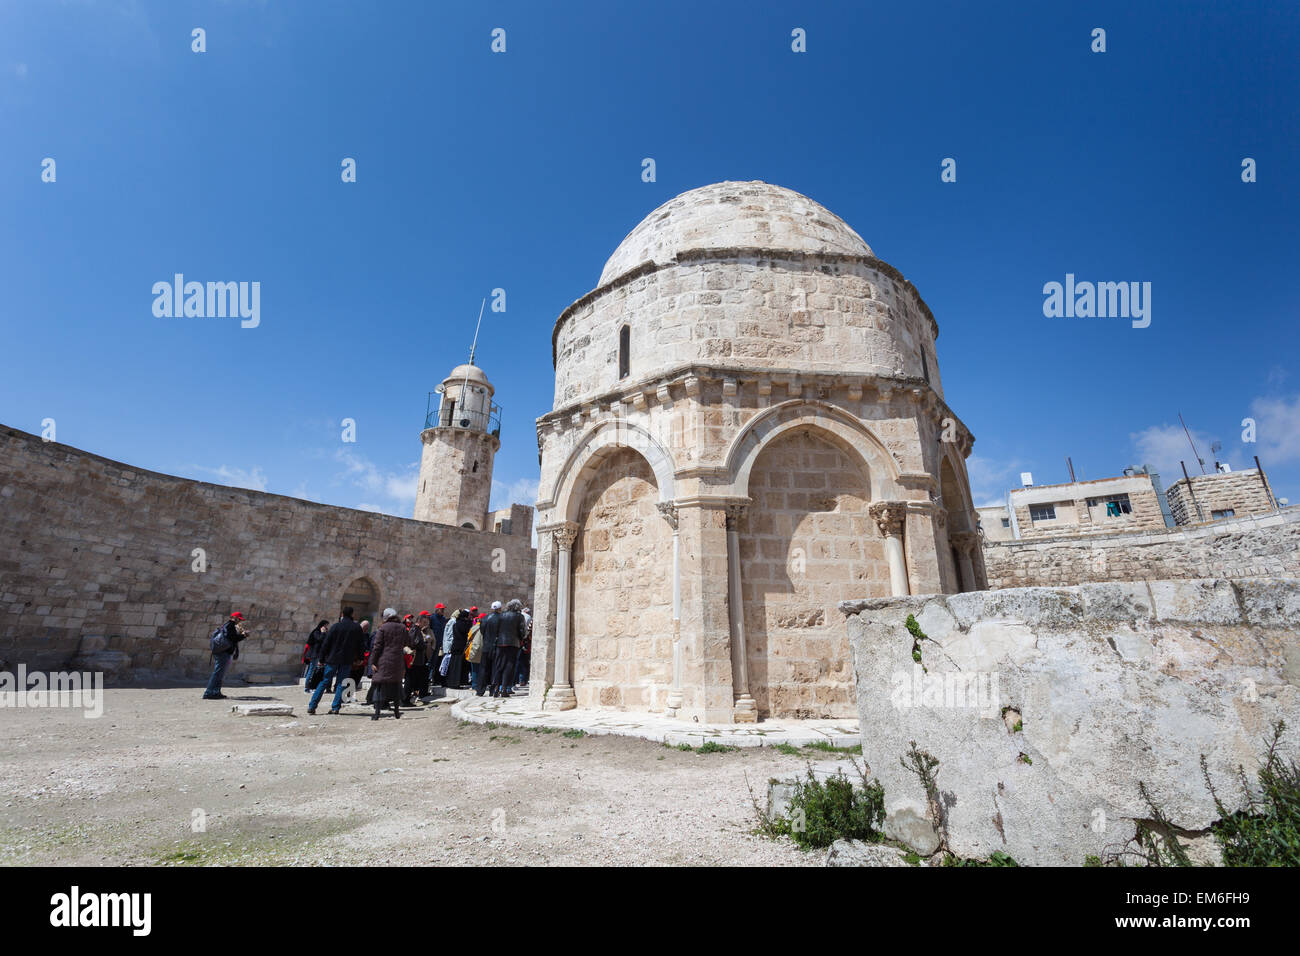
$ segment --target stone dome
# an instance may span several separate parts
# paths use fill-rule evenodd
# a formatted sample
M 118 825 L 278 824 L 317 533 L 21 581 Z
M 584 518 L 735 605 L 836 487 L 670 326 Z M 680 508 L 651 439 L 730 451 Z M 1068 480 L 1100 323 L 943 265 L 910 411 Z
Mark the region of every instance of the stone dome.
M 661 265 L 674 261 L 681 253 L 690 250 L 748 247 L 807 253 L 832 253 L 873 256 L 871 248 L 844 220 L 808 197 L 789 189 L 759 181 L 741 182 L 725 181 L 684 192 L 653 210 L 625 237 L 605 265 L 598 283 L 599 288 L 649 260 Z
M 462 384 L 467 380 L 476 384 L 484 385 L 491 389 L 492 387 L 484 371 L 476 365 L 463 364 L 454 368 L 444 380 L 444 384 Z

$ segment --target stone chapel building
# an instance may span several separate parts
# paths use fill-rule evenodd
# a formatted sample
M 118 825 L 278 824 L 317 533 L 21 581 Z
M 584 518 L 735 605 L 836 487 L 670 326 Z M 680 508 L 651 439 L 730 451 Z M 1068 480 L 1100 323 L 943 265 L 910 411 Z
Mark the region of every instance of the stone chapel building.
M 851 651 L 836 603 L 843 599 L 983 589 L 986 581 L 965 465 L 974 439 L 945 401 L 935 349 L 938 325 L 916 289 L 840 218 L 802 194 L 761 182 L 724 182 L 688 191 L 655 209 L 617 246 L 596 286 L 560 314 L 552 336 L 556 380 L 553 410 L 536 422 L 541 462 L 531 693 L 542 707 L 647 710 L 704 722 L 746 722 L 763 717 L 856 718 Z

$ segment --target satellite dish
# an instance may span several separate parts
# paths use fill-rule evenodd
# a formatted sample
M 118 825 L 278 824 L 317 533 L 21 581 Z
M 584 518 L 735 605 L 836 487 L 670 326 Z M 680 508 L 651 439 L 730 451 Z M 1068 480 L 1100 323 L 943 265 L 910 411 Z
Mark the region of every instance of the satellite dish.
M 435 387 L 434 392 L 439 394 L 443 394 L 445 390 L 445 386 L 442 384 L 440 384 Z

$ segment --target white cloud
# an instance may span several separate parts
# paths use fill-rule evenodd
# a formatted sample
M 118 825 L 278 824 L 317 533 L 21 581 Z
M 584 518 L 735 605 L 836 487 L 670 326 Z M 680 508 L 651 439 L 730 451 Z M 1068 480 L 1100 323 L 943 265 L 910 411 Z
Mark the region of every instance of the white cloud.
M 1128 463 L 1139 466 L 1147 465 L 1160 474 L 1166 487 L 1182 477 L 1181 461 L 1185 463 L 1189 474 L 1200 474 L 1201 467 L 1192 451 L 1186 432 L 1180 424 L 1162 424 L 1150 426 L 1142 431 L 1130 434 L 1130 439 L 1138 457 L 1136 461 Z M 1206 463 L 1206 471 L 1213 470 L 1214 454 L 1210 449 L 1216 438 L 1194 430 L 1189 430 L 1200 456 Z
M 267 477 L 260 466 L 255 466 L 250 470 L 223 465 L 217 468 L 212 468 L 196 465 L 190 465 L 192 470 L 212 476 L 211 480 L 218 484 L 258 491 L 267 491 Z
M 371 495 L 376 495 L 382 500 L 387 499 L 387 504 L 357 505 L 362 509 L 409 517 L 414 505 L 418 483 L 419 467 L 418 463 L 407 464 L 398 472 L 385 471 L 350 449 L 338 449 L 333 458 L 344 467 L 339 476 Z
M 535 505 L 539 490 L 539 479 L 521 478 L 507 483 L 494 478 L 492 483 L 490 511 L 501 510 L 508 507 L 512 504 L 523 504 L 531 507 Z
M 1300 395 L 1296 395 L 1291 401 L 1281 398 L 1256 398 L 1250 406 L 1251 414 L 1256 423 L 1256 443 L 1259 450 L 1254 450 L 1255 446 L 1243 443 L 1243 453 L 1246 459 L 1241 466 L 1254 466 L 1250 456 L 1259 455 L 1266 470 L 1274 464 L 1300 459 Z
M 1018 487 L 1019 472 L 1023 469 L 1023 463 L 1018 460 L 999 462 L 973 454 L 965 460 L 971 488 L 971 495 L 976 507 L 997 506 L 1005 503 L 1007 491 L 1014 487 Z

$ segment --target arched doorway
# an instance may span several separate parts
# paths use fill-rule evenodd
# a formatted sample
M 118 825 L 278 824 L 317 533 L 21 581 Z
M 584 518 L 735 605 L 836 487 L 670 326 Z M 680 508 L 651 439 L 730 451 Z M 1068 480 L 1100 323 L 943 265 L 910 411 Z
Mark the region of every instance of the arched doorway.
M 672 611 L 672 531 L 656 507 L 659 496 L 654 474 L 647 460 L 635 450 L 623 446 L 605 456 L 585 483 L 578 513 L 579 533 L 574 545 L 572 579 L 572 681 L 579 708 L 609 707 L 627 710 L 662 710 L 671 680 Z
M 362 577 L 355 580 L 345 588 L 339 607 L 340 616 L 344 607 L 351 606 L 354 610 L 354 619 L 358 622 L 365 620 L 373 620 L 379 609 L 379 590 L 370 579 Z
M 750 688 L 761 717 L 848 718 L 856 716 L 851 650 L 837 603 L 852 596 L 889 596 L 889 570 L 878 528 L 867 512 L 872 499 L 870 475 L 860 458 L 825 431 L 804 427 L 782 434 L 758 454 L 749 475 L 750 506 L 740 525 L 741 579 Z

